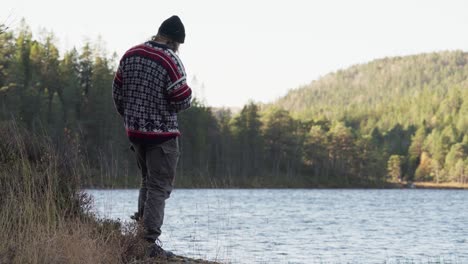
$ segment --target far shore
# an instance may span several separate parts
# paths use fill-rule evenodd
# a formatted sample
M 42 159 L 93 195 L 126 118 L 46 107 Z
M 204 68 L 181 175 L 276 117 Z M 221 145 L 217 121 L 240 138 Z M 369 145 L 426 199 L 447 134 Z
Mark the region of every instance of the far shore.
M 453 182 L 438 183 L 432 182 L 395 182 L 391 183 L 387 183 L 390 185 L 390 188 L 399 188 L 406 189 L 404 188 L 413 189 L 449 189 L 447 190 L 453 189 L 464 190 L 468 189 L 468 184 L 459 183 Z
M 422 182 L 415 182 L 414 185 L 415 188 L 424 189 L 468 189 L 468 183 L 463 184 L 461 183 L 442 183 Z
M 322 185 L 309 187 L 267 186 L 234 186 L 230 187 L 224 186 L 199 186 L 189 187 L 185 186 L 175 187 L 178 189 L 243 189 L 430 189 L 463 190 L 468 190 L 468 183 L 463 184 L 454 182 L 441 183 L 427 182 L 390 182 L 380 185 L 371 185 L 367 186 L 363 185 L 349 186 L 338 186 L 340 185 L 330 186 Z M 94 190 L 115 190 L 138 189 L 138 186 L 130 186 L 126 187 L 122 186 L 84 186 L 83 189 Z

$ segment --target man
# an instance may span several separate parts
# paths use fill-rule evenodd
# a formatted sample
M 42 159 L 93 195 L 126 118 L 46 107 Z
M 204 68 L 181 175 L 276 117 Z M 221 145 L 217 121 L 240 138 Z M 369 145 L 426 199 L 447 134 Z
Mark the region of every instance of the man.
M 185 69 L 176 53 L 180 45 L 185 39 L 185 29 L 179 17 L 173 16 L 163 22 L 159 28 L 158 33 L 151 40 L 130 49 L 123 55 L 113 82 L 113 98 L 117 111 L 123 118 L 127 135 L 137 156 L 137 161 L 142 174 L 142 182 L 139 194 L 138 211 L 134 217 L 138 220 L 142 220 L 144 231 L 144 239 L 149 242 L 149 256 L 154 257 L 166 257 L 171 253 L 162 249 L 158 243 L 164 216 L 165 200 L 169 198 L 173 187 L 179 154 L 178 137 L 180 133 L 178 128 L 177 113 L 190 107 L 191 95 L 192 91 L 187 84 Z

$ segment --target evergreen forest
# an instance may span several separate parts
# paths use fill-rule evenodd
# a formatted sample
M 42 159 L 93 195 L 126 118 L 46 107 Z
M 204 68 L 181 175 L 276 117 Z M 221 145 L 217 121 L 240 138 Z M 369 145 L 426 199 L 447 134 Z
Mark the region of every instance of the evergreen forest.
M 401 57 L 383 58 L 330 73 L 307 85 L 290 91 L 287 95 L 269 104 L 248 103 L 238 113 L 226 108 L 211 108 L 195 98 L 190 109 L 179 114 L 182 135 L 180 139 L 181 152 L 176 183 L 178 187 L 383 187 L 400 181 L 449 182 L 468 183 L 468 53 L 461 51 L 444 51 Z M 60 53 L 53 34 L 46 31 L 36 38 L 24 21 L 17 31 L 5 31 L 0 34 L 0 127 L 15 121 L 32 135 L 47 135 L 58 148 L 69 148 L 83 159 L 83 163 L 92 173 L 84 180 L 86 187 L 138 187 L 140 180 L 135 158 L 130 150 L 121 119 L 114 109 L 111 90 L 118 58 L 115 54 L 110 57 L 100 44 L 92 43 Z

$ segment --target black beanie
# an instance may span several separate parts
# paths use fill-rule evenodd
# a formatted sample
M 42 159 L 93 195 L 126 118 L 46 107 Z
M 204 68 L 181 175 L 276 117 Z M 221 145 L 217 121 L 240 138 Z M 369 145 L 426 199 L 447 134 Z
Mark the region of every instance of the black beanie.
M 184 43 L 185 35 L 185 29 L 183 24 L 180 18 L 179 17 L 174 15 L 164 21 L 159 28 L 158 33 L 159 34 L 163 35 L 170 38 L 175 41 L 180 43 Z

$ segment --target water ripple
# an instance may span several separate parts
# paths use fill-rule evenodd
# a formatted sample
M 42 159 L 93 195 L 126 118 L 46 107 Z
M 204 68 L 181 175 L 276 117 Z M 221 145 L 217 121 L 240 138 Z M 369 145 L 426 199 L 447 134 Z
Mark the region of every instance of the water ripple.
M 175 190 L 166 204 L 166 216 L 162 239 L 166 248 L 187 256 L 215 260 L 230 263 L 448 263 L 468 263 L 468 211 L 466 207 L 468 200 L 468 191 L 440 190 L 223 190 L 211 189 L 209 190 Z M 95 210 L 102 217 L 126 219 L 136 210 L 138 190 L 87 190 L 95 199 Z

